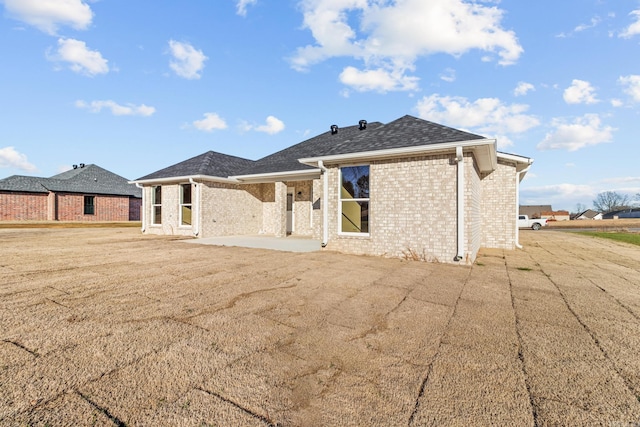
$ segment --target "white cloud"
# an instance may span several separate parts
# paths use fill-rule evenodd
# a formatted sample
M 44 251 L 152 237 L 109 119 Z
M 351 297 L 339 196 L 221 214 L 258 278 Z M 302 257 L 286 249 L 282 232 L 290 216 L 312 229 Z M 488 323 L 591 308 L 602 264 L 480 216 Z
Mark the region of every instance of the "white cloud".
M 620 76 L 617 82 L 625 87 L 624 92 L 632 97 L 635 102 L 640 102 L 640 75 L 630 75 L 626 76 Z
M 456 72 L 455 70 L 451 68 L 446 68 L 443 73 L 440 74 L 440 79 L 447 82 L 451 83 L 455 81 L 456 79 Z
M 515 89 L 514 90 L 514 95 L 517 96 L 522 96 L 526 95 L 529 91 L 534 91 L 535 89 L 534 85 L 530 83 L 524 82 L 519 82 Z
M 14 18 L 33 26 L 48 34 L 55 35 L 59 26 L 66 25 L 79 30 L 86 29 L 91 23 L 93 14 L 89 6 L 83 0 L 4 0 L 5 8 L 8 14 Z
M 574 28 L 574 32 L 579 32 L 584 31 L 588 29 L 593 28 L 599 24 L 602 21 L 601 18 L 596 16 L 597 17 L 595 17 L 591 19 L 589 24 L 581 24 Z
M 550 185 L 527 187 L 523 185 L 520 190 L 520 198 L 522 204 L 552 204 L 555 209 L 569 209 L 577 203 L 590 203 L 596 196 L 598 192 L 594 186 L 587 184 L 581 184 L 562 183 Z
M 0 168 L 14 168 L 26 171 L 27 172 L 35 172 L 37 169 L 35 165 L 31 164 L 28 160 L 26 155 L 19 152 L 15 150 L 14 146 L 7 146 L 9 147 L 0 148 Z
M 382 93 L 397 90 L 416 90 L 419 78 L 406 76 L 402 73 L 398 73 L 393 70 L 388 70 L 380 69 L 360 71 L 354 67 L 349 66 L 344 69 L 340 75 L 339 78 L 342 83 L 358 91 L 377 91 Z
M 616 130 L 612 127 L 602 125 L 600 117 L 596 114 L 585 114 L 584 116 L 576 118 L 572 123 L 568 123 L 564 120 L 560 119 L 554 119 L 552 125 L 556 130 L 547 134 L 542 142 L 537 145 L 538 150 L 548 150 L 565 149 L 568 151 L 575 151 L 590 146 L 611 142 L 613 138 L 613 132 Z
M 69 63 L 69 67 L 72 71 L 89 76 L 94 76 L 98 74 L 105 74 L 109 72 L 108 60 L 104 59 L 99 51 L 93 51 L 87 48 L 85 42 L 68 38 L 60 38 L 58 41 L 58 48 L 55 54 L 46 53 L 49 60 L 57 62 L 65 62 Z
M 265 125 L 258 126 L 254 129 L 257 131 L 266 133 L 271 135 L 279 133 L 285 129 L 285 123 L 273 116 L 267 116 Z
M 179 76 L 188 79 L 199 79 L 201 76 L 201 72 L 204 67 L 204 62 L 208 59 L 201 50 L 197 50 L 191 44 L 169 40 L 169 46 L 173 60 L 170 61 L 170 68 Z
M 210 112 L 204 114 L 205 118 L 201 120 L 197 120 L 191 123 L 196 129 L 207 132 L 211 132 L 214 130 L 222 130 L 227 128 L 227 125 L 224 119 L 223 119 L 216 113 L 208 113 Z
M 515 63 L 523 51 L 513 31 L 504 30 L 500 24 L 504 12 L 495 6 L 485 6 L 477 2 L 466 2 L 462 0 L 407 0 L 400 2 L 392 2 L 376 0 L 306 0 L 299 2 L 304 16 L 303 26 L 311 31 L 316 44 L 299 47 L 291 61 L 292 68 L 300 71 L 308 69 L 312 65 L 333 57 L 348 56 L 364 62 L 360 76 L 368 76 L 373 83 L 379 82 L 379 86 L 372 84 L 357 86 L 357 90 L 411 90 L 418 78 L 406 75 L 413 71 L 417 57 L 440 53 L 458 56 L 475 49 L 497 55 L 499 64 L 506 65 Z M 349 67 L 343 71 L 345 82 L 353 81 L 345 78 L 354 74 L 355 67 Z M 398 82 L 391 86 L 390 80 Z
M 589 82 L 577 79 L 574 79 L 571 86 L 566 89 L 563 94 L 563 99 L 569 104 L 593 104 L 599 102 L 595 95 L 595 90 Z
M 91 101 L 89 104 L 82 100 L 78 100 L 75 104 L 78 108 L 91 110 L 91 112 L 98 113 L 104 108 L 109 109 L 113 115 L 120 116 L 124 115 L 131 116 L 143 116 L 147 117 L 153 115 L 156 110 L 154 107 L 150 107 L 143 104 L 137 106 L 133 104 L 120 105 L 111 100 Z
M 257 0 L 238 0 L 236 5 L 237 9 L 237 14 L 241 16 L 246 16 L 247 11 L 247 7 L 251 5 L 255 5 L 257 2 Z
M 612 106 L 617 108 L 618 107 L 622 107 L 624 104 L 622 100 L 615 98 L 613 100 L 612 98 L 610 102 Z
M 510 134 L 519 134 L 539 125 L 539 121 L 535 116 L 526 114 L 529 105 L 519 104 L 506 105 L 497 98 L 481 98 L 472 102 L 463 97 L 440 96 L 439 94 L 422 97 L 416 106 L 419 116 L 424 119 L 449 125 L 455 127 L 459 127 L 494 136 L 503 135 L 504 141 L 497 140 L 500 146 L 512 144 L 506 136 Z
M 629 15 L 635 17 L 636 21 L 633 23 L 622 32 L 620 33 L 620 37 L 627 38 L 640 34 L 640 9 L 631 11 Z

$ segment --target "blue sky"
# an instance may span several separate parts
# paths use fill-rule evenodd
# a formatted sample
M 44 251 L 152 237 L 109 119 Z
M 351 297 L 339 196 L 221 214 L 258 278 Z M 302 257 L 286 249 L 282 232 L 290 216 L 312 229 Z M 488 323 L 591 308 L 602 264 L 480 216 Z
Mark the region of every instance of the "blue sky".
M 186 2 L 135 0 L 0 0 L 0 51 L 3 55 L 0 70 L 0 179 L 14 174 L 50 177 L 79 163 L 93 163 L 132 180 L 209 150 L 256 159 L 328 130 L 330 125 L 350 126 L 362 119 L 386 123 L 407 114 L 498 139 L 499 150 L 534 158 L 533 166 L 521 186 L 522 204 L 552 204 L 554 209 L 575 210 L 578 203 L 590 207 L 599 191 L 615 191 L 633 197 L 640 189 L 640 1 L 600 0 L 524 1 L 401 0 L 194 0 Z

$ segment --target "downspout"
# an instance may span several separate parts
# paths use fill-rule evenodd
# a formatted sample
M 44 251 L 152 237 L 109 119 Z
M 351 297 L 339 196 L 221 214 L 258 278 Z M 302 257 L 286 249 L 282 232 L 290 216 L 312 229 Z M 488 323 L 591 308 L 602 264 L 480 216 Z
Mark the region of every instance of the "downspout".
M 321 246 L 326 247 L 328 240 L 328 174 L 327 176 L 328 169 L 324 165 L 322 160 L 318 160 L 318 167 L 321 169 L 323 178 L 323 199 L 321 204 L 323 211 L 323 236 Z
M 464 230 L 464 216 L 465 212 L 464 195 L 465 182 L 464 181 L 464 163 L 463 148 L 459 145 L 456 149 L 456 155 L 455 159 L 457 164 L 457 253 L 453 261 L 459 261 L 463 259 L 464 251 L 464 243 L 465 239 Z
M 135 183 L 136 187 L 141 189 L 142 191 L 142 199 L 141 220 L 141 232 L 144 233 L 146 228 L 146 224 L 145 221 L 146 217 L 145 212 L 146 212 L 145 197 L 145 191 L 143 186 L 138 183 Z
M 189 182 L 194 186 L 195 192 L 195 198 L 194 203 L 195 201 L 194 215 L 191 216 L 194 222 L 193 227 L 193 234 L 197 237 L 200 233 L 199 227 L 200 223 L 199 219 L 200 213 L 200 189 L 197 183 L 192 179 L 194 178 L 189 178 Z
M 519 249 L 523 248 L 519 241 L 519 228 L 518 224 L 519 210 L 519 185 L 521 178 L 519 178 L 530 169 L 531 165 L 530 163 L 526 168 L 521 171 L 517 173 L 516 186 L 516 197 L 515 228 L 515 246 Z

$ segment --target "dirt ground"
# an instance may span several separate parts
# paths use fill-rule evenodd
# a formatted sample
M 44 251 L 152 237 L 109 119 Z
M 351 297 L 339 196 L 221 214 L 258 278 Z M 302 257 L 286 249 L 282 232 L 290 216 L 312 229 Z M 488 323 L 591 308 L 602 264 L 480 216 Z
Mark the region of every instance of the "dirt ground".
M 522 251 L 484 250 L 473 267 L 344 255 L 327 252 L 296 254 L 254 249 L 185 244 L 174 238 L 143 236 L 136 228 L 0 229 L 0 425 L 338 426 L 506 425 L 511 426 L 599 425 L 624 426 L 640 424 L 640 247 L 558 231 L 521 231 Z

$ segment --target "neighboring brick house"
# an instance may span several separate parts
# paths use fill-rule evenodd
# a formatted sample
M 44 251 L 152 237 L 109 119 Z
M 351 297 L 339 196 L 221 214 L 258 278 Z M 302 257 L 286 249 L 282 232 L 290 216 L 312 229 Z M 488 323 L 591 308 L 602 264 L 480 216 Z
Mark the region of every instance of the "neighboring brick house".
M 80 163 L 70 170 L 49 178 L 14 175 L 0 181 L 0 220 L 19 221 L 23 220 L 38 221 L 56 220 L 63 221 L 139 221 L 142 202 L 142 190 L 129 182 L 124 178 L 93 164 L 85 165 Z
M 334 126 L 327 132 L 256 161 L 225 155 L 211 151 L 142 177 L 132 182 L 143 186 L 142 228 L 144 233 L 191 235 L 199 237 L 264 234 L 284 237 L 290 234 L 318 239 L 326 249 L 348 253 L 395 257 L 406 257 L 443 262 L 473 263 L 480 247 L 514 249 L 518 244 L 517 212 L 519 183 L 533 161 L 529 158 L 497 152 L 494 140 L 409 116 L 405 116 L 387 124 L 362 122 L 358 125 L 341 128 Z

